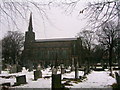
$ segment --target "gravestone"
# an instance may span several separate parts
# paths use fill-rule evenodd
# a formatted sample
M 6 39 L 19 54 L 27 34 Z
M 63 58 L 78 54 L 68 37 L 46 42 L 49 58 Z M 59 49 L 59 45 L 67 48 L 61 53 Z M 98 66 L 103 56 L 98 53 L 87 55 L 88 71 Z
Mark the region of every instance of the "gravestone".
M 32 71 L 33 71 L 33 66 L 34 68 L 33 63 L 29 62 L 27 66 L 29 72 Z
M 18 66 L 14 65 L 10 67 L 10 73 L 16 73 L 17 71 L 17 67 Z
M 78 66 L 79 68 L 78 63 L 77 61 L 75 68 L 75 79 L 78 79 L 79 78 L 78 71 Z
M 37 67 L 37 71 L 40 71 L 41 69 L 41 67 L 40 63 Z
M 22 67 L 19 65 L 17 65 L 17 72 L 21 72 L 22 71 Z
M 74 71 L 75 70 L 74 63 L 74 58 L 72 58 L 72 62 L 71 71 Z
M 116 72 L 115 71 L 116 81 L 119 86 L 120 84 L 120 75 Z
M 34 72 L 34 80 L 37 80 L 38 78 L 42 78 L 42 72 L 39 70 L 35 71 Z
M 84 67 L 84 76 L 87 74 L 86 69 L 86 67 Z
M 64 74 L 65 72 L 65 68 L 63 64 L 61 64 L 61 74 Z
M 17 76 L 16 79 L 16 84 L 18 85 L 22 84 L 26 84 L 26 75 L 21 75 L 23 76 Z
M 57 68 L 54 68 L 53 66 L 52 70 L 52 74 L 57 74 Z
M 61 84 L 61 74 L 52 74 L 52 90 L 57 89 L 57 88 L 60 89 L 62 85 Z

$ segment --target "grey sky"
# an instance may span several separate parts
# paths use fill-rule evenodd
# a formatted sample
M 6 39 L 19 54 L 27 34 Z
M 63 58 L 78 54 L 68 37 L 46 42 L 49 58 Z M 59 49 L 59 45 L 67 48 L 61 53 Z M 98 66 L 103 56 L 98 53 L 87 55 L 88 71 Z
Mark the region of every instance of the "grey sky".
M 52 6 L 50 10 L 46 10 L 46 12 L 49 18 L 50 22 L 49 23 L 46 19 L 44 22 L 44 24 L 42 18 L 40 16 L 34 8 L 33 9 L 32 14 L 33 12 L 33 31 L 35 32 L 37 40 L 39 37 L 39 39 L 46 38 L 62 38 L 75 37 L 75 36 L 78 32 L 82 30 L 82 28 L 86 25 L 86 21 L 84 17 L 84 15 L 80 14 L 82 15 L 78 16 L 78 12 L 84 8 L 85 4 L 90 1 L 92 0 L 81 0 L 80 2 L 75 9 L 73 13 L 69 15 L 65 13 L 64 9 L 60 9 L 60 7 L 56 7 L 52 8 Z M 28 12 L 27 16 L 27 20 L 26 22 L 22 20 L 20 19 L 22 18 L 16 17 L 16 19 L 15 19 L 20 30 L 20 31 L 24 33 L 24 32 L 28 30 L 28 24 L 30 12 Z M 3 37 L 8 30 L 16 30 L 15 26 L 14 25 L 14 24 L 9 21 L 9 25 L 8 22 L 4 19 L 1 20 L 5 23 L 1 24 L 2 36 Z

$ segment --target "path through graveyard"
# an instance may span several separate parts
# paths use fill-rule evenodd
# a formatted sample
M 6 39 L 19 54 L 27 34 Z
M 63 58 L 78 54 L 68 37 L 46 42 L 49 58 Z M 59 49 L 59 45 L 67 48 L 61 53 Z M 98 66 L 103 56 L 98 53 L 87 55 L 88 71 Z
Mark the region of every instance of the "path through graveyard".
M 116 82 L 115 78 L 114 78 L 110 76 L 109 75 L 109 71 L 92 71 L 88 76 L 87 74 L 87 79 L 82 82 L 81 82 L 77 84 L 74 84 L 73 82 L 73 86 L 70 88 L 111 88 L 111 86 L 113 83 L 117 83 Z

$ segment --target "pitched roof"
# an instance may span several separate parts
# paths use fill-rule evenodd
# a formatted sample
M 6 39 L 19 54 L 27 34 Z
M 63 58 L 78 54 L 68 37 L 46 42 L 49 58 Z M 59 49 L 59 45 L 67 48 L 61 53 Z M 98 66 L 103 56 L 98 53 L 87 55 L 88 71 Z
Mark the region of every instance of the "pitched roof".
M 57 38 L 53 39 L 37 39 L 36 42 L 46 42 L 59 41 L 70 41 L 77 40 L 77 38 Z

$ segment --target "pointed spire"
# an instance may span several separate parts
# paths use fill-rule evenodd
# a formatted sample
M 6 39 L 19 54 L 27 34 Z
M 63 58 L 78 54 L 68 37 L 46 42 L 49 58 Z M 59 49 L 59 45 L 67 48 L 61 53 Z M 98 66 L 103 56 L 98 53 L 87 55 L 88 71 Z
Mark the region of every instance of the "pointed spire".
M 32 23 L 32 12 L 31 12 L 29 21 L 29 25 L 28 30 L 31 31 L 33 30 Z

